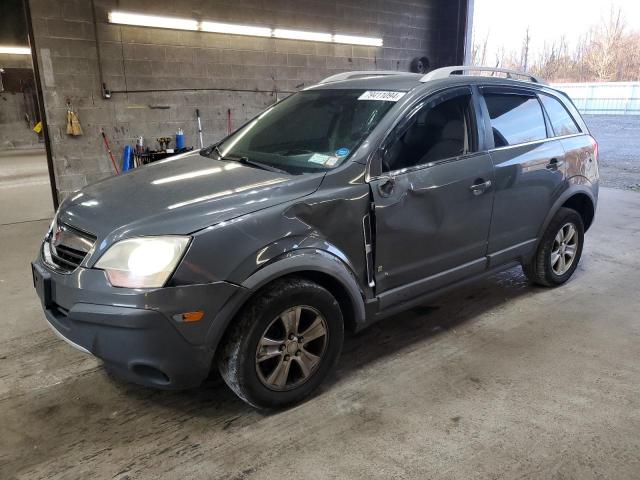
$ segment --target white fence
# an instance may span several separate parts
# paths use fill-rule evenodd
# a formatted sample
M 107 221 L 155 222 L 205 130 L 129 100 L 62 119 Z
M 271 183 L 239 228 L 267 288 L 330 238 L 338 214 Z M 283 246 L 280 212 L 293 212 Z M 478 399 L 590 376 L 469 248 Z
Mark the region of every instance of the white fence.
M 638 115 L 640 115 L 640 82 L 603 82 L 601 83 L 575 83 L 553 84 L 552 86 L 567 93 L 582 114 Z

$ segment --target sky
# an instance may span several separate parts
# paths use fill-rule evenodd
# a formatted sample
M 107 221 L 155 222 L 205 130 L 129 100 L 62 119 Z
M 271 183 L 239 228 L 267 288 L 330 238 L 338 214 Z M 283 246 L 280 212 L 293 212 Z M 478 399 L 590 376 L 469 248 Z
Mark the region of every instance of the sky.
M 503 45 L 507 52 L 511 50 L 519 51 L 528 25 L 531 41 L 531 54 L 535 57 L 543 49 L 545 42 L 550 43 L 564 35 L 571 48 L 579 37 L 588 31 L 589 27 L 608 17 L 612 6 L 621 9 L 628 31 L 640 30 L 640 0 L 474 0 L 474 13 L 473 34 L 475 43 L 482 43 L 488 31 L 488 52 L 487 59 L 495 59 L 495 54 Z

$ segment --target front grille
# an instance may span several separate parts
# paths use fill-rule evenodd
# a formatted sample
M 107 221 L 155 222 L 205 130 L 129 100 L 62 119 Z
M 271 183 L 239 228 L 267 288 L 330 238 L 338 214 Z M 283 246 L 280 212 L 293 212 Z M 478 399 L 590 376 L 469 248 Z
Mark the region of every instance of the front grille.
M 55 249 L 56 253 L 54 253 L 52 248 L 52 257 L 57 264 L 68 268 L 73 269 L 77 268 L 85 257 L 86 253 L 71 248 L 60 245 Z
M 65 224 L 57 222 L 57 219 L 53 224 L 45 239 L 43 246 L 43 260 L 52 268 L 62 273 L 71 273 L 80 265 L 92 248 L 97 238 L 92 235 Z

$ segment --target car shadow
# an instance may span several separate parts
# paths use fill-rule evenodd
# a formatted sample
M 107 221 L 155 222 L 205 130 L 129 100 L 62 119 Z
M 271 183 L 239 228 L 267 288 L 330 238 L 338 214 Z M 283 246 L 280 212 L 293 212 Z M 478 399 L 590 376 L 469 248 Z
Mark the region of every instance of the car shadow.
M 409 348 L 414 344 L 424 342 L 477 319 L 486 313 L 523 295 L 532 295 L 541 289 L 529 283 L 519 266 L 499 273 L 452 291 L 425 304 L 381 320 L 360 332 L 350 336 L 345 341 L 340 366 L 340 372 L 347 374 L 369 363 Z

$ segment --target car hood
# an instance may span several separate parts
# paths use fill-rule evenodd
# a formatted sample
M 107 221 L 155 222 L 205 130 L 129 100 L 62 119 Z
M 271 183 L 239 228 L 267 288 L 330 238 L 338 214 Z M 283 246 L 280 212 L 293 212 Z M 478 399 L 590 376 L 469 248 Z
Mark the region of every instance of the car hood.
M 307 195 L 317 190 L 325 174 L 292 175 L 264 170 L 236 162 L 216 160 L 193 153 L 179 155 L 88 186 L 66 200 L 60 207 L 58 220 L 97 236 L 101 243 L 100 247 L 126 237 L 145 235 L 188 234 L 215 224 L 255 211 Z

